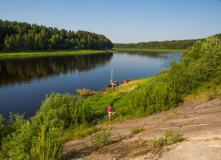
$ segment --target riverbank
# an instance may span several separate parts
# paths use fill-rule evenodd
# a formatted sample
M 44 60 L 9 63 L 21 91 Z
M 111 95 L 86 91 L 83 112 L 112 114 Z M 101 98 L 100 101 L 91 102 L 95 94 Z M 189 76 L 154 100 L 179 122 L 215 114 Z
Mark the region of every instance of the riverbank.
M 74 158 L 81 158 L 77 156 L 90 156 L 86 158 L 99 159 L 99 158 L 111 159 L 115 158 L 126 159 L 131 159 L 138 155 L 148 154 L 145 158 L 149 159 L 160 158 L 163 154 L 157 149 L 148 148 L 151 146 L 148 142 L 153 142 L 152 137 L 162 137 L 162 133 L 168 129 L 183 130 L 186 140 L 190 136 L 200 135 L 207 136 L 209 133 L 210 139 L 214 137 L 217 139 L 221 134 L 221 130 L 217 131 L 220 123 L 220 98 L 221 94 L 220 73 L 220 41 L 215 38 L 209 38 L 204 42 L 199 42 L 197 50 L 193 47 L 190 51 L 183 55 L 181 63 L 172 62 L 170 70 L 164 70 L 160 73 L 152 78 L 144 79 L 142 83 L 138 84 L 133 90 L 126 92 L 106 91 L 110 94 L 99 95 L 95 95 L 85 100 L 90 103 L 93 118 L 104 117 L 107 115 L 107 107 L 110 103 L 113 107 L 115 112 L 111 122 L 103 120 L 102 126 L 109 125 L 113 125 L 113 139 L 115 143 L 98 148 L 90 147 L 93 138 L 88 141 L 81 140 L 79 141 L 73 141 L 64 146 L 64 152 L 66 147 L 70 145 L 72 149 L 75 148 L 75 154 L 63 153 Z M 141 132 L 144 130 L 148 136 L 137 136 L 134 139 L 131 135 L 134 130 Z M 165 142 L 159 140 L 155 141 L 155 145 L 163 146 Z M 157 153 L 158 157 L 147 157 Z M 84 155 L 83 148 L 89 149 Z M 212 45 L 217 43 L 218 45 L 215 49 Z M 213 69 L 208 70 L 205 64 Z M 80 149 L 78 153 L 78 147 L 83 146 L 85 147 Z M 146 141 L 148 145 L 143 147 Z M 171 121 L 177 118 L 177 121 Z M 118 142 L 122 144 L 117 145 Z M 201 150 L 200 153 L 205 152 Z M 192 137 L 197 139 L 198 137 Z M 121 140 L 123 140 L 123 146 Z
M 182 53 L 186 51 L 186 49 L 156 49 L 142 48 L 113 48 L 113 50 L 120 51 L 141 51 L 156 52 L 167 52 L 178 53 Z
M 26 57 L 37 57 L 50 56 L 54 56 L 71 55 L 78 55 L 93 54 L 100 53 L 104 52 L 104 53 L 108 51 L 104 50 L 52 50 L 50 51 L 32 51 L 20 52 L 4 53 L 0 53 L 0 58 L 12 58 L 23 57 L 21 58 Z
M 98 148 L 94 148 L 91 142 L 93 140 L 89 137 L 79 140 L 66 143 L 63 148 L 63 155 L 69 159 L 95 159 L 99 160 L 106 159 L 106 160 L 113 159 L 163 159 L 207 159 L 205 160 L 214 159 L 219 159 L 220 155 L 217 154 L 221 152 L 221 130 L 219 126 L 221 122 L 220 116 L 221 112 L 221 96 L 206 102 L 201 99 L 197 99 L 197 101 L 187 101 L 181 106 L 175 109 L 163 112 L 139 119 L 132 119 L 116 124 L 112 124 L 113 128 L 112 134 L 110 138 L 113 143 Z M 185 139 L 184 141 L 155 148 L 153 145 L 154 137 L 158 139 L 164 136 L 166 130 L 180 131 Z M 136 134 L 132 134 L 132 130 L 142 126 L 144 130 Z

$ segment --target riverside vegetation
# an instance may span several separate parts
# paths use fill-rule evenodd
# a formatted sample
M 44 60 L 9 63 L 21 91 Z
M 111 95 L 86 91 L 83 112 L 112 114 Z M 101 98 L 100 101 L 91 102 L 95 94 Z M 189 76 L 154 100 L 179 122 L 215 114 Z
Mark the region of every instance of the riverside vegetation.
M 86 99 L 82 97 L 66 94 L 53 93 L 45 99 L 36 115 L 29 120 L 25 120 L 23 115 L 12 114 L 8 120 L 3 119 L 0 115 L 0 138 L 1 142 L 0 155 L 0 159 L 6 159 L 10 157 L 13 159 L 60 159 L 62 155 L 62 144 L 70 140 L 83 137 L 99 130 L 94 126 L 98 120 L 107 114 L 107 106 L 112 105 L 115 111 L 113 122 L 135 117 L 138 118 L 174 108 L 182 104 L 186 96 L 192 94 L 197 94 L 202 91 L 208 92 L 213 96 L 220 95 L 221 69 L 221 40 L 214 36 L 208 38 L 203 41 L 197 41 L 196 44 L 183 54 L 180 64 L 172 61 L 170 70 L 164 70 L 154 77 L 141 80 L 132 91 L 124 86 L 117 88 L 113 91 L 106 91 L 106 94 L 102 94 L 94 95 Z M 155 141 L 154 146 L 162 146 L 162 144 L 170 143 L 171 137 L 180 138 L 179 136 L 172 136 L 169 132 L 165 139 Z M 127 85 L 132 85 L 132 83 Z

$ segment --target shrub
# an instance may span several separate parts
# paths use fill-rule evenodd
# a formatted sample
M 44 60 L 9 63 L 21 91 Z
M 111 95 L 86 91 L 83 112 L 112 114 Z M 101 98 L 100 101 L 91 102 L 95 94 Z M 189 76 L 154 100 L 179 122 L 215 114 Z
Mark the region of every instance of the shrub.
M 113 130 L 113 126 L 109 127 L 100 127 L 98 132 L 92 135 L 91 140 L 92 143 L 94 147 L 99 147 L 103 145 L 106 145 L 111 143 L 110 138 L 111 135 Z
M 2 115 L 0 115 L 0 147 L 1 145 L 2 138 L 4 137 L 3 131 L 4 133 L 5 126 L 4 121 L 6 120 L 4 120 Z
M 27 122 L 18 130 L 5 138 L 4 137 L 3 146 L 3 150 L 4 156 L 8 156 L 14 159 L 60 159 L 62 151 L 62 140 L 60 139 L 62 131 L 61 128 L 55 128 L 48 130 L 46 130 L 44 126 L 41 126 L 40 130 L 39 130 L 33 125 L 31 125 L 29 121 L 25 121 Z
M 81 97 L 68 94 L 61 94 L 57 93 L 57 94 L 52 93 L 50 96 L 46 96 L 46 98 L 42 104 L 39 111 L 35 114 L 37 115 L 32 118 L 33 123 L 43 125 L 47 128 L 51 128 L 59 126 L 67 127 L 71 125 L 71 124 L 76 125 L 89 122 L 91 114 L 89 105 Z
M 25 121 L 27 122 L 25 124 L 21 126 L 22 127 L 11 134 L 4 138 L 3 143 L 3 148 L 2 146 L 3 151 L 8 151 L 8 156 L 12 158 L 13 159 L 30 159 L 30 151 L 32 146 L 32 142 L 33 138 L 35 138 L 34 134 L 35 134 L 34 130 L 31 129 L 31 125 L 29 121 Z
M 44 126 L 42 126 L 38 136 L 35 140 L 32 145 L 31 152 L 31 159 L 48 160 L 53 160 L 60 159 L 62 155 L 62 145 L 63 143 L 61 137 L 60 139 L 62 133 L 60 128 L 54 128 L 48 131 L 47 133 Z

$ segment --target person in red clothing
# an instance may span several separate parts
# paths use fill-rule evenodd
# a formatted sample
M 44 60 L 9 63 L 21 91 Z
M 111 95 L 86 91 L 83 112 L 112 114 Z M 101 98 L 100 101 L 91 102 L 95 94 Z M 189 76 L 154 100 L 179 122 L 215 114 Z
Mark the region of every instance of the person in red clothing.
M 112 107 L 110 104 L 108 110 L 109 121 L 111 121 L 111 117 Z

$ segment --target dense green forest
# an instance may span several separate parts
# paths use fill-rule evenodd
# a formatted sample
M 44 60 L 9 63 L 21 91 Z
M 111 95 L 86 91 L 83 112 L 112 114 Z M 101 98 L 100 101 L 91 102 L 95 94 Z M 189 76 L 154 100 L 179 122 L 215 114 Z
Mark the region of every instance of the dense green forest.
M 175 40 L 171 41 L 161 41 L 163 42 L 155 41 L 147 42 L 131 43 L 127 44 L 119 43 L 114 43 L 114 48 L 141 48 L 158 49 L 186 49 L 193 46 L 193 44 L 198 40 Z M 202 38 L 201 40 L 203 40 Z
M 194 39 L 190 40 L 181 40 L 163 41 L 153 41 L 147 42 L 131 43 L 127 44 L 121 43 L 114 43 L 113 46 L 115 48 L 138 48 L 142 49 L 146 48 L 151 49 L 187 49 L 191 47 L 198 41 L 203 41 L 206 39 Z M 220 39 L 221 39 L 221 34 L 216 34 L 215 36 Z
M 111 41 L 103 35 L 92 33 L 85 31 L 79 31 L 75 32 L 70 30 L 68 31 L 64 29 L 59 30 L 56 28 L 41 26 L 34 24 L 30 24 L 23 22 L 18 22 L 2 21 L 0 18 L 0 50 L 8 51 L 13 50 L 19 51 L 22 50 L 35 50 L 58 49 L 110 49 L 114 46 Z

